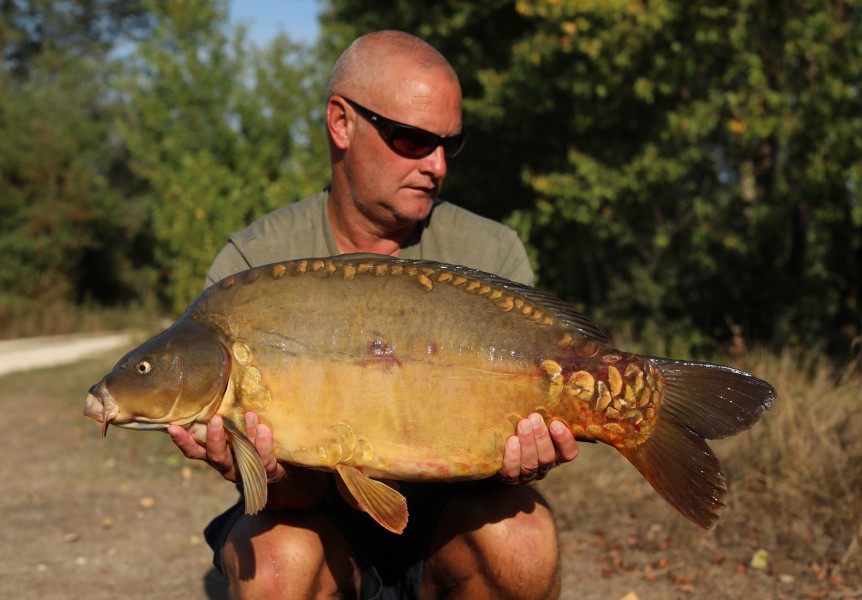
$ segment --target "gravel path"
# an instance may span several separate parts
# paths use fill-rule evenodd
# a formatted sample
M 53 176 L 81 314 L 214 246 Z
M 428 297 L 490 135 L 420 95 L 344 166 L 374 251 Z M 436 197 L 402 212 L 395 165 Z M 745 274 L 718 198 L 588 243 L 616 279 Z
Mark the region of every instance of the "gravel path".
M 64 336 L 37 337 L 0 341 L 0 376 L 15 372 L 73 363 L 91 355 L 131 345 L 133 337 L 131 333 L 115 333 L 111 334 L 80 334 Z

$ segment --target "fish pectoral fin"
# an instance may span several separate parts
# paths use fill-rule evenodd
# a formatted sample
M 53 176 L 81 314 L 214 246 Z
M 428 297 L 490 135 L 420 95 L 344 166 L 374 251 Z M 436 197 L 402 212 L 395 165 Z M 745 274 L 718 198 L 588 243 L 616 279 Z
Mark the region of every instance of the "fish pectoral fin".
M 256 448 L 248 438 L 230 418 L 223 418 L 223 423 L 228 436 L 228 441 L 231 446 L 238 469 L 245 499 L 245 513 L 249 515 L 256 514 L 265 507 L 267 500 L 267 477 L 263 462 Z
M 336 465 L 336 469 L 359 508 L 369 514 L 375 521 L 388 530 L 397 534 L 401 534 L 406 526 L 408 519 L 407 503 L 405 498 L 397 491 L 385 483 L 370 478 L 354 467 L 343 465 Z

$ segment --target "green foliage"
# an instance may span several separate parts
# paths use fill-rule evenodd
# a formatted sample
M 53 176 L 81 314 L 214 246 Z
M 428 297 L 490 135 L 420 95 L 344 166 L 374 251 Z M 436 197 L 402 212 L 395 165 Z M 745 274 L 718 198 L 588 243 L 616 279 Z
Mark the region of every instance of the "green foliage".
M 577 303 L 601 322 L 647 338 L 648 347 L 698 353 L 735 335 L 782 344 L 826 342 L 841 353 L 860 331 L 859 290 L 862 267 L 862 223 L 859 199 L 862 120 L 859 83 L 862 73 L 862 17 L 853 3 L 795 0 L 767 7 L 751 0 L 723 3 L 670 0 L 654 2 L 568 0 L 469 2 L 399 2 L 384 14 L 368 0 L 334 0 L 325 15 L 326 30 L 345 40 L 374 29 L 395 28 L 419 34 L 449 57 L 463 81 L 466 123 L 473 134 L 447 182 L 446 197 L 487 215 L 506 218 L 532 246 L 542 285 Z
M 150 207 L 156 259 L 162 270 L 163 291 L 171 310 L 180 311 L 199 293 L 207 268 L 230 234 L 270 209 L 300 199 L 325 185 L 327 164 L 323 156 L 322 127 L 318 124 L 322 102 L 321 87 L 305 51 L 282 35 L 261 51 L 247 44 L 243 30 L 228 31 L 226 2 L 168 0 L 151 5 L 157 23 L 155 35 L 143 42 L 129 60 L 128 76 L 122 88 L 128 96 L 127 112 L 120 128 L 128 145 L 134 171 L 148 186 L 141 199 Z
M 5 329 L 23 313 L 88 301 L 112 303 L 138 295 L 137 280 L 126 267 L 141 228 L 132 220 L 121 193 L 128 182 L 123 178 L 122 153 L 109 129 L 114 107 L 106 96 L 112 74 L 108 42 L 71 34 L 84 26 L 85 16 L 76 12 L 72 2 L 55 5 L 18 2 L 3 4 L 0 38 L 3 42 L 3 61 L 0 75 L 0 207 L 0 328 Z M 104 15 L 120 8 L 109 2 L 81 3 L 93 9 L 88 18 L 110 20 Z M 131 3 L 125 2 L 123 10 L 132 10 Z
M 60 58 L 85 58 L 103 59 L 118 45 L 130 42 L 148 33 L 151 26 L 150 16 L 140 0 L 69 0 L 62 2 L 51 0 L 16 0 L 0 3 L 0 46 L 2 50 L 2 70 L 23 81 L 33 73 L 44 72 L 47 57 Z
M 739 340 L 815 345 L 844 356 L 862 331 L 859 303 L 862 272 L 862 39 L 860 7 L 850 1 L 790 0 L 784 3 L 605 0 L 396 0 L 384 10 L 373 0 L 330 0 L 324 7 L 322 36 L 316 48 L 302 47 L 281 36 L 259 49 L 227 23 L 227 0 L 78 0 L 58 3 L 24 0 L 0 4 L 0 254 L 0 326 L 28 307 L 60 306 L 64 302 L 118 304 L 157 293 L 175 313 L 197 294 L 207 267 L 229 234 L 275 206 L 295 201 L 322 187 L 329 175 L 321 113 L 325 80 L 338 53 L 358 35 L 384 27 L 410 31 L 429 41 L 449 58 L 461 78 L 469 143 L 449 170 L 444 197 L 517 228 L 527 243 L 543 286 L 572 301 L 613 332 L 634 336 L 645 350 L 684 356 Z

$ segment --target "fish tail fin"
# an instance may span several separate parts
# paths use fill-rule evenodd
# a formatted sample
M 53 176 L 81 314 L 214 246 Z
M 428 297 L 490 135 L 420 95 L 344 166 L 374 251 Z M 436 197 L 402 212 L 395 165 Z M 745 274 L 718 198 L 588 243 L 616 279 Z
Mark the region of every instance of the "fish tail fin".
M 776 396 L 775 390 L 766 382 L 743 371 L 716 365 L 650 358 L 650 362 L 660 370 L 664 381 L 664 396 L 655 426 L 647 440 L 637 446 L 620 448 L 621 453 L 635 466 L 659 494 L 691 521 L 704 528 L 713 528 L 719 519 L 727 489 L 720 463 L 705 440 L 723 438 L 740 432 L 752 426 L 768 410 Z
M 724 499 L 727 489 L 719 462 L 704 439 L 677 425 L 664 422 L 659 422 L 647 440 L 638 446 L 620 449 L 621 453 L 631 462 L 658 493 L 684 516 L 702 528 L 712 529 L 719 519 L 721 509 L 725 506 Z

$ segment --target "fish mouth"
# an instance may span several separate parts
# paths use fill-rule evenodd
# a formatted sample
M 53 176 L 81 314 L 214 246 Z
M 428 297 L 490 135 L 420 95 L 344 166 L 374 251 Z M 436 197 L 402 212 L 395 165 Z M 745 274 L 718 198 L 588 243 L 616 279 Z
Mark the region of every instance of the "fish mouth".
M 95 385 L 90 389 L 85 403 L 84 416 L 91 418 L 102 424 L 102 438 L 106 437 L 108 425 L 116 417 L 119 412 L 119 407 L 103 383 Z

